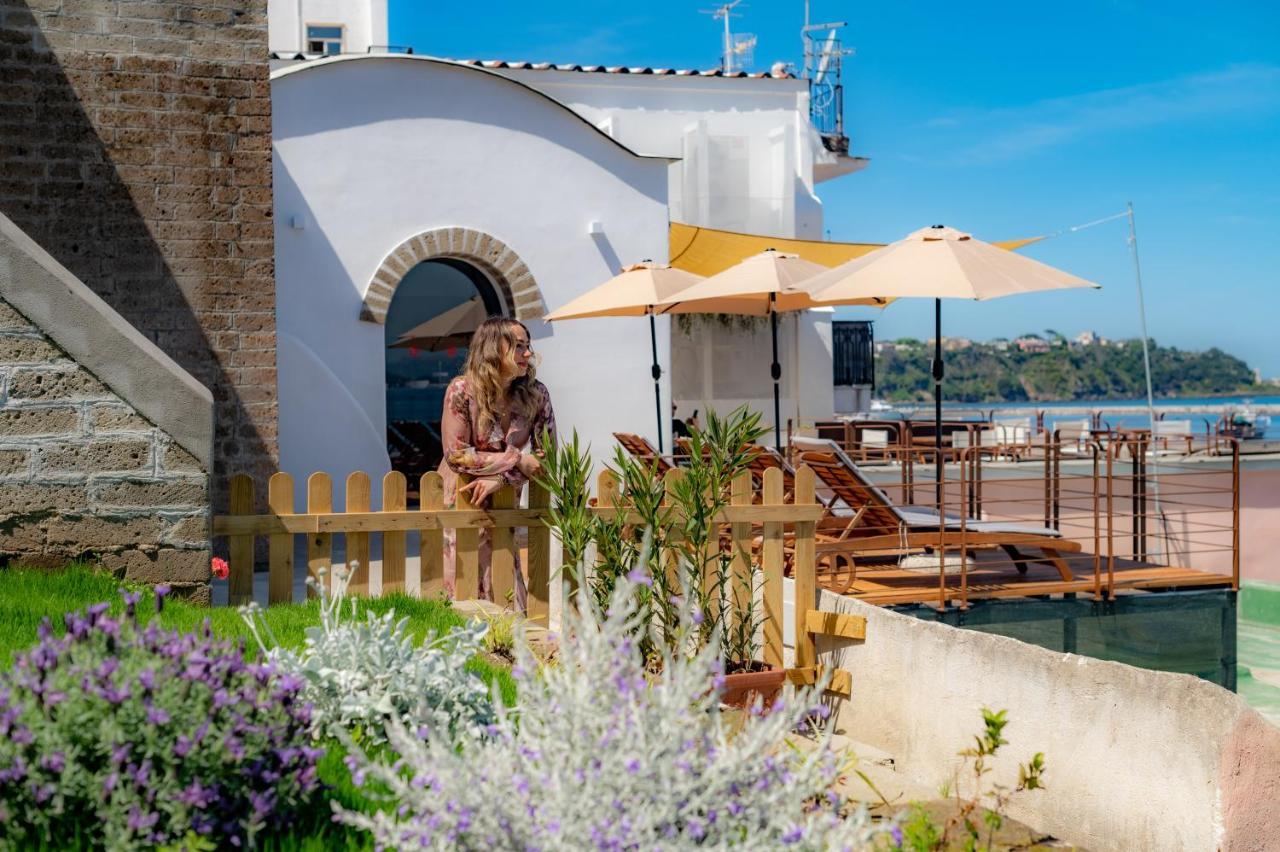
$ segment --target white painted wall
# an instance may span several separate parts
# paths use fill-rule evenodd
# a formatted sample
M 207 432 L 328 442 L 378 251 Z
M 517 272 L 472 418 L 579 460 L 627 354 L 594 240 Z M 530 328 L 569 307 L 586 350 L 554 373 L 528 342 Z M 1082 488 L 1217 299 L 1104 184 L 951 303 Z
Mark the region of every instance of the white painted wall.
M 312 470 L 328 470 L 338 482 L 354 469 L 380 476 L 389 469 L 385 440 L 385 357 L 382 326 L 358 320 L 363 291 L 386 255 L 406 238 L 439 227 L 468 227 L 491 234 L 519 253 L 537 280 L 550 310 L 610 277 L 619 263 L 667 257 L 667 161 L 636 156 L 546 97 L 488 72 L 420 57 L 382 55 L 310 62 L 277 72 L 272 76 L 281 465 L 300 485 Z M 613 430 L 637 431 L 655 440 L 648 328 L 642 319 L 591 319 L 556 325 L 530 323 L 536 351 L 543 357 L 538 376 L 549 385 L 561 430 L 577 429 L 603 459 L 611 450 Z M 660 359 L 669 363 L 666 324 L 659 331 Z M 604 223 L 604 238 L 587 235 L 591 220 Z
M 813 239 L 823 237 L 823 209 L 814 187 L 814 163 L 834 160 L 809 120 L 808 82 L 799 79 L 684 77 L 501 68 L 498 72 L 549 93 L 630 147 L 644 153 L 681 158 L 669 166 L 668 187 L 671 220 L 731 231 Z M 773 421 L 772 383 L 769 377 L 770 343 L 767 328 L 756 333 L 704 328 L 693 338 L 678 334 L 673 338 L 673 389 L 681 416 L 712 407 L 723 412 L 745 403 L 762 412 L 771 425 Z M 781 317 L 782 418 L 811 423 L 834 414 L 830 313 L 807 312 L 799 316 L 800 338 L 797 347 L 794 316 Z
M 342 25 L 344 29 L 343 53 L 366 53 L 370 46 L 388 46 L 387 0 L 268 0 L 268 34 L 270 51 L 284 53 L 305 52 L 304 25 Z

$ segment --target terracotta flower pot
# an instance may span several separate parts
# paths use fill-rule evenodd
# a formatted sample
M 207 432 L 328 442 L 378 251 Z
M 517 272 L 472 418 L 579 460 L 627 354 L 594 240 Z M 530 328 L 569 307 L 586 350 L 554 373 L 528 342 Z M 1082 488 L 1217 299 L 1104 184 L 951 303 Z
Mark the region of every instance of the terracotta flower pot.
M 772 705 L 786 679 L 785 669 L 756 663 L 760 668 L 754 671 L 747 671 L 726 675 L 720 699 L 723 704 L 737 708 L 748 708 L 759 697 L 766 708 Z

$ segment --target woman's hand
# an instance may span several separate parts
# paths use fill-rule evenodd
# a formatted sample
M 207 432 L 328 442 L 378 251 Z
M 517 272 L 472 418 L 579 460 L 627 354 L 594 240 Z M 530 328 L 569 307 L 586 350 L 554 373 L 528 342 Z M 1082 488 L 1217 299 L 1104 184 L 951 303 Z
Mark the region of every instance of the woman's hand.
M 491 496 L 503 487 L 504 483 L 500 478 L 482 477 L 473 480 L 458 489 L 459 493 L 465 493 L 473 505 L 479 507 L 485 504 Z
M 543 469 L 541 458 L 541 453 L 524 453 L 521 457 L 517 465 L 518 469 L 525 478 L 532 481 L 541 476 Z

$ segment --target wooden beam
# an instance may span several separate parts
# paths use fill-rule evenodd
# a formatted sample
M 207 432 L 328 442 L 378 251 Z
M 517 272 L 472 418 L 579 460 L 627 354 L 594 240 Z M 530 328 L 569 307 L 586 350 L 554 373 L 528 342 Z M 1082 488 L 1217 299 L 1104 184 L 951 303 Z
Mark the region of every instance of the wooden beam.
M 810 666 L 798 668 L 787 669 L 788 680 L 795 686 L 810 686 L 815 685 L 824 673 L 825 669 L 821 666 Z M 826 691 L 846 697 L 851 696 L 852 688 L 851 674 L 845 669 L 833 669 L 831 680 Z
M 816 610 L 811 610 L 808 614 L 806 620 L 806 630 L 813 634 L 850 639 L 861 640 L 866 638 L 866 618 L 861 616 Z

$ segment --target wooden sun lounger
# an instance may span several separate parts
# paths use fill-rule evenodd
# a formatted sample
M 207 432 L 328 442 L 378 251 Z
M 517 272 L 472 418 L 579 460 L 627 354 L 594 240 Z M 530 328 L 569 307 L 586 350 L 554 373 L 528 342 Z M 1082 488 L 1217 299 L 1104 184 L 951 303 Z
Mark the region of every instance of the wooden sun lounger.
M 656 473 L 660 476 L 665 475 L 672 467 L 671 463 L 661 455 L 657 451 L 644 437 L 631 433 L 613 432 L 614 437 L 625 450 L 634 457 L 642 461 L 656 465 Z
M 1073 580 L 1073 574 L 1061 554 L 1081 552 L 1081 545 L 1063 538 L 1058 531 L 1027 524 L 1005 523 L 947 517 L 944 523 L 934 511 L 916 509 L 906 510 L 899 507 L 852 462 L 836 443 L 819 439 L 793 438 L 793 446 L 800 450 L 800 458 L 847 509 L 853 513 L 841 542 L 857 552 L 891 553 L 930 548 L 958 548 L 961 544 L 972 549 L 1000 548 L 1013 560 L 1020 573 L 1025 573 L 1027 565 L 1018 548 L 1036 548 L 1042 552 L 1045 561 L 1053 565 L 1065 581 Z

